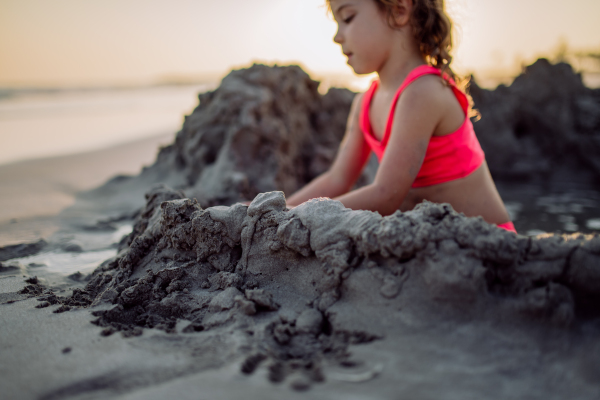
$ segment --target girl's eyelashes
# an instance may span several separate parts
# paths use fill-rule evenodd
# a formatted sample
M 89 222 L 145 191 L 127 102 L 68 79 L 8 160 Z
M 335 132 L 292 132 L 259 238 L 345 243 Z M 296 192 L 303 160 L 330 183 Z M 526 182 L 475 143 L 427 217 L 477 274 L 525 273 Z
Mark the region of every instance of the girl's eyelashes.
M 343 21 L 346 25 L 347 24 L 351 22 L 355 15 L 353 14 L 348 17 L 344 18 Z

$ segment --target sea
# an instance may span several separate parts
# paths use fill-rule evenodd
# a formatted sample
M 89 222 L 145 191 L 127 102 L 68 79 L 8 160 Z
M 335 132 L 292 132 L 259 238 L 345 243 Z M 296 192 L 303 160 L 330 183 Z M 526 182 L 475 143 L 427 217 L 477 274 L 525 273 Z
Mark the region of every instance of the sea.
M 86 152 L 154 136 L 167 132 L 176 132 L 181 126 L 184 116 L 191 113 L 198 103 L 198 94 L 217 87 L 217 82 L 190 85 L 167 85 L 127 88 L 91 88 L 47 89 L 39 88 L 17 89 L 0 89 L 0 165 L 31 159 L 58 156 Z

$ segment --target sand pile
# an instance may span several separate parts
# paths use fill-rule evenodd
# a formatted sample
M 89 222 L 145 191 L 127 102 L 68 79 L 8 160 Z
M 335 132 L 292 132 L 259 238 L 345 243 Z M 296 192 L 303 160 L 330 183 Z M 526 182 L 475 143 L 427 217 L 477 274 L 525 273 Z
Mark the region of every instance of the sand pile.
M 255 65 L 247 69 L 232 71 L 215 91 L 200 94 L 198 107 L 187 117 L 173 144 L 161 149 L 154 164 L 146 168 L 137 176 L 118 176 L 99 188 L 80 195 L 76 204 L 63 213 L 63 217 L 79 219 L 94 214 L 108 214 L 115 218 L 126 215 L 143 207 L 143 195 L 156 183 L 162 183 L 184 191 L 188 197 L 197 199 L 205 207 L 215 205 L 229 205 L 242 200 L 251 200 L 259 193 L 277 190 L 290 194 L 326 170 L 332 162 L 345 130 L 346 121 L 354 94 L 348 90 L 332 88 L 323 96 L 318 91 L 318 82 L 314 81 L 298 66 L 276 67 Z M 360 186 L 372 180 L 377 166 L 375 158 L 356 185 Z
M 527 68 L 509 87 L 502 85 L 492 91 L 481 89 L 473 82 L 470 89 L 477 109 L 481 112 L 482 119 L 474 124 L 477 135 L 486 154 L 487 162 L 495 178 L 535 178 L 540 179 L 566 167 L 573 176 L 587 170 L 595 179 L 600 178 L 600 161 L 597 156 L 600 152 L 600 89 L 590 89 L 584 86 L 580 75 L 575 73 L 570 65 L 563 63 L 553 65 L 543 58 Z
M 246 336 L 237 354 L 247 356 L 240 369 L 250 374 L 259 363 L 269 359 L 269 378 L 277 383 L 291 373 L 298 375 L 298 389 L 323 379 L 322 361 L 344 363 L 347 359 L 346 345 L 386 338 L 395 325 L 449 319 L 455 320 L 492 318 L 516 324 L 535 323 L 568 328 L 579 319 L 600 316 L 600 237 L 579 235 L 526 238 L 492 226 L 477 218 L 466 218 L 445 205 L 425 203 L 413 211 L 384 217 L 374 212 L 346 210 L 339 202 L 318 198 L 287 211 L 283 192 L 260 193 L 249 206 L 241 204 L 203 208 L 196 201 L 184 198 L 183 193 L 159 186 L 147 194 L 147 205 L 137 220 L 133 233 L 122 241 L 119 255 L 96 269 L 85 289 L 77 291 L 73 298 L 58 298 L 58 302 L 73 306 L 72 299 L 90 305 L 112 304 L 111 308 L 93 312 L 104 336 L 120 330 L 126 336 L 143 334 L 143 328 L 157 328 L 175 333 L 231 335 L 231 331 Z

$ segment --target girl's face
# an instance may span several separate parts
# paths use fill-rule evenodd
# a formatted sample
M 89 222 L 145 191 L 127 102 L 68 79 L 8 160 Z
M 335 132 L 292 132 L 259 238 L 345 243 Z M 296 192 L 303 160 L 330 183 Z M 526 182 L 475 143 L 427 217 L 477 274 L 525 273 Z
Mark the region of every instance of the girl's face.
M 342 51 L 348 58 L 347 62 L 357 74 L 366 74 L 379 71 L 388 59 L 392 48 L 392 41 L 395 31 L 389 25 L 387 15 L 377 5 L 374 0 L 331 0 L 330 4 L 335 19 L 338 25 L 338 30 L 334 38 L 335 42 L 341 45 Z

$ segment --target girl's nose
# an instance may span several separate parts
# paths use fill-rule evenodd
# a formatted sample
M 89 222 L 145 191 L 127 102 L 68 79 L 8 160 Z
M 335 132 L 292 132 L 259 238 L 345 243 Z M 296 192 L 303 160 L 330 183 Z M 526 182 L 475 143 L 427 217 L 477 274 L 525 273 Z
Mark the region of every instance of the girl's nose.
M 333 36 L 333 41 L 338 44 L 341 44 L 343 40 L 343 38 L 341 34 L 339 29 L 338 29 L 334 37 Z

